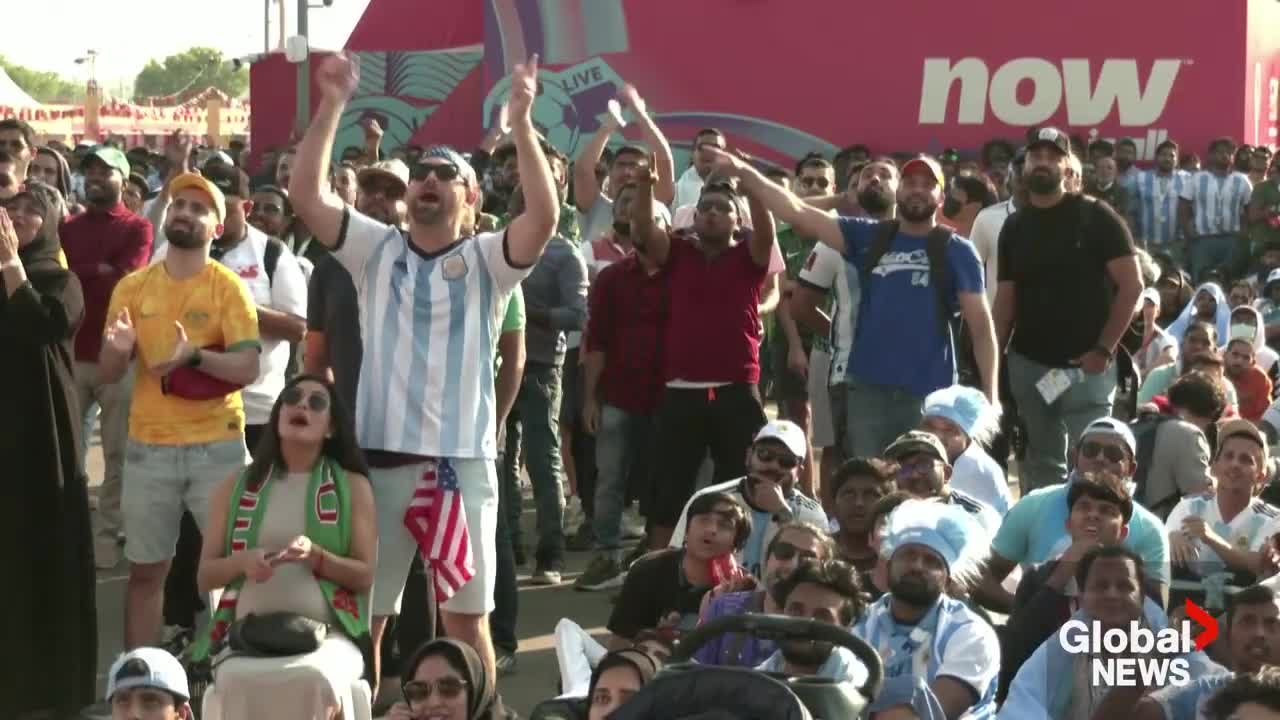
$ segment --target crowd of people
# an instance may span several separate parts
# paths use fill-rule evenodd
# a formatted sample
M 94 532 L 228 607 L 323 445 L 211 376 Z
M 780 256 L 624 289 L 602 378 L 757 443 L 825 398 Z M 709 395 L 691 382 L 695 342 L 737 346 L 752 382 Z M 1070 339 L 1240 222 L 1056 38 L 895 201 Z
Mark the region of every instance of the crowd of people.
M 1031 128 L 1021 143 L 993 139 L 973 161 L 958 153 L 878 155 L 862 144 L 780 166 L 734 150 L 721 130 L 699 130 L 684 171 L 634 86 L 572 160 L 546 142 L 532 122 L 537 60 L 514 67 L 506 116 L 468 155 L 446 146 L 384 148 L 377 121 L 365 122 L 365 145 L 336 150 L 333 139 L 360 77 L 351 57 L 334 55 L 315 73 L 320 102 L 306 134 L 247 173 L 247 153 L 202 152 L 178 134 L 159 153 L 104 145 L 42 145 L 22 121 L 0 120 L 0 367 L 15 381 L 0 418 L 4 521 L 13 528 L 5 637 L 25 662 L 5 671 L 4 717 L 60 719 L 97 699 L 95 571 L 127 563 L 124 652 L 108 672 L 106 698 L 115 717 L 356 718 L 398 670 L 399 700 L 377 711 L 401 720 L 514 718 L 498 692 L 501 677 L 518 671 L 518 569 L 527 565 L 534 584 L 561 585 L 568 551 L 593 553 L 573 588 L 615 598 L 604 643 L 566 617 L 554 632 L 561 679 L 533 717 L 653 717 L 643 690 L 700 624 L 751 612 L 842 627 L 879 654 L 885 682 L 867 710 L 876 719 L 1280 718 L 1280 551 L 1280 292 L 1280 161 L 1267 150 L 1214 139 L 1204 162 L 1169 140 L 1141 170 L 1133 140 L 1083 142 L 1051 127 Z M 1110 630 L 1181 628 L 1188 600 L 1221 618 L 1217 642 L 1168 654 L 1194 668 L 1186 686 L 1141 676 L 1134 687 L 1104 687 L 1089 678 L 1096 655 L 1072 655 L 1059 630 L 1073 618 Z M 871 673 L 855 653 L 829 643 L 726 633 L 688 651 L 697 663 L 862 686 Z M 84 454 L 97 427 L 106 471 L 91 504 Z M 536 520 L 527 545 L 520 524 L 526 471 Z

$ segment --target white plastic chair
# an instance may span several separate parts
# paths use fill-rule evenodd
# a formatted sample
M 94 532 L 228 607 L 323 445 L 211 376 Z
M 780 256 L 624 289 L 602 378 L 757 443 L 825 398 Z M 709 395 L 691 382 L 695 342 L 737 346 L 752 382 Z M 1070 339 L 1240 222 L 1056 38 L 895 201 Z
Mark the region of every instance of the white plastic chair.
M 339 698 L 341 702 L 343 714 L 343 720 L 373 720 L 372 707 L 372 695 L 371 690 L 367 682 L 362 678 L 353 682 L 348 691 Z M 223 718 L 221 708 L 221 702 L 215 685 L 211 684 L 204 695 L 200 715 L 201 720 L 241 720 L 243 719 Z

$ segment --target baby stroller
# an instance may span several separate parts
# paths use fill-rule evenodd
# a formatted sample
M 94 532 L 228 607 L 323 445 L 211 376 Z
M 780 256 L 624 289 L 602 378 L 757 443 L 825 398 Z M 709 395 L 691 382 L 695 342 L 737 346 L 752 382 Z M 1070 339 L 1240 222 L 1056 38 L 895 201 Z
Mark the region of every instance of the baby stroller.
M 656 678 L 610 716 L 610 720 L 839 720 L 862 718 L 865 709 L 881 690 L 883 669 L 880 657 L 871 647 L 845 629 L 814 620 L 770 615 L 745 614 L 718 618 L 691 631 L 682 638 L 671 661 Z M 690 660 L 702 645 L 723 633 L 743 633 L 778 641 L 821 641 L 850 650 L 866 667 L 869 676 L 861 687 L 817 677 L 792 677 L 745 668 L 701 665 Z

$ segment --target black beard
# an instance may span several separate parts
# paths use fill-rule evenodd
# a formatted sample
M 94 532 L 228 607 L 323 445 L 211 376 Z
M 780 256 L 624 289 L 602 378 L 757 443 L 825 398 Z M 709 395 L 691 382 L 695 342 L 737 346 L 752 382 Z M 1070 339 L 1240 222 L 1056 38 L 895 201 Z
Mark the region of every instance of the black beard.
M 197 239 L 193 231 L 186 228 L 179 229 L 171 226 L 164 231 L 169 243 L 176 247 L 186 249 L 195 249 L 203 247 L 206 243 L 203 240 Z
M 924 580 L 914 575 L 905 575 L 895 579 L 890 579 L 889 585 L 890 593 L 904 602 L 916 607 L 931 607 L 941 595 L 941 589 L 930 588 Z
M 802 641 L 785 641 L 780 643 L 779 647 L 785 660 L 790 664 L 805 667 L 819 667 L 828 659 L 833 649 L 830 643 L 822 642 Z
M 110 188 L 102 188 L 98 190 L 90 191 L 86 189 L 86 201 L 91 204 L 98 207 L 111 207 L 120 202 L 120 193 L 113 193 Z
M 887 192 L 887 188 L 880 188 L 872 187 L 859 192 L 857 198 L 859 205 L 863 210 L 872 215 L 878 215 L 888 210 L 892 205 L 893 199 L 891 194 Z
M 1060 174 L 1051 172 L 1047 174 L 1042 174 L 1034 172 L 1024 177 L 1024 181 L 1028 189 L 1032 194 L 1045 195 L 1051 195 L 1062 185 L 1062 178 Z
M 900 217 L 910 222 L 924 222 L 935 215 L 938 207 L 937 204 L 930 204 L 918 210 L 913 210 L 905 203 L 899 202 L 897 208 Z

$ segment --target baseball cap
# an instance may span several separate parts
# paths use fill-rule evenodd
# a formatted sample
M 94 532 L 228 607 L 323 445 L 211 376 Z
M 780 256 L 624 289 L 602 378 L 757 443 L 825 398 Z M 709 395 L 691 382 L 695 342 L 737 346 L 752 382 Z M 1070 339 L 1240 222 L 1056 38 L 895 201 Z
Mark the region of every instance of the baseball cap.
M 1109 417 L 1104 417 L 1096 420 L 1084 429 L 1082 437 L 1090 435 L 1104 435 L 1121 439 L 1129 450 L 1132 457 L 1136 457 L 1137 453 L 1135 436 L 1127 424 L 1117 419 Z
M 97 146 L 88 152 L 84 160 L 95 157 L 103 162 L 110 168 L 119 171 L 124 178 L 128 178 L 131 173 L 130 165 L 124 153 L 114 147 L 106 146 Z
M 208 179 L 199 173 L 189 172 L 177 176 L 169 183 L 169 195 L 173 196 L 185 189 L 194 189 L 208 195 L 219 223 L 224 222 L 226 215 L 226 206 L 225 197 L 222 191 Z
M 229 164 L 214 163 L 205 165 L 201 172 L 204 177 L 223 193 L 224 197 L 237 197 L 241 199 L 246 199 L 250 196 L 247 180 L 239 169 Z
M 1264 457 L 1270 456 L 1267 439 L 1260 429 L 1253 422 L 1241 418 L 1237 418 L 1221 424 L 1218 429 L 1217 444 L 1216 452 L 1221 452 L 1226 440 L 1232 437 L 1239 436 L 1247 437 L 1261 446 L 1264 452 Z
M 768 423 L 756 434 L 753 443 L 757 443 L 763 440 L 775 440 L 782 443 L 793 455 L 800 459 L 805 459 L 807 447 L 806 437 L 803 430 L 796 423 L 786 420 L 776 420 Z
M 913 158 L 905 162 L 901 168 L 901 176 L 905 177 L 912 171 L 921 166 L 927 169 L 927 171 L 935 180 L 939 186 L 945 186 L 945 176 L 939 163 L 931 157 L 922 155 Z
M 1028 152 L 1029 151 L 1041 146 L 1050 145 L 1057 149 L 1061 154 L 1066 155 L 1070 154 L 1070 141 L 1067 135 L 1055 128 L 1051 127 L 1043 127 L 1037 131 L 1034 137 L 1027 147 Z
M 402 191 L 407 190 L 407 185 L 409 178 L 409 168 L 404 162 L 398 159 L 390 159 L 381 161 L 360 169 L 357 174 L 357 183 L 364 183 L 366 179 L 374 175 L 379 175 L 390 178 L 396 181 Z
M 944 462 L 948 462 L 947 454 L 940 439 L 932 433 L 916 430 L 912 430 L 899 436 L 884 450 L 884 457 L 895 460 L 914 453 L 924 453 Z
M 151 647 L 140 647 L 118 657 L 109 669 L 106 698 L 109 703 L 117 691 L 141 687 L 157 689 L 168 692 L 179 697 L 185 702 L 190 700 L 190 693 L 186 674 L 180 662 L 171 654 L 163 649 Z

